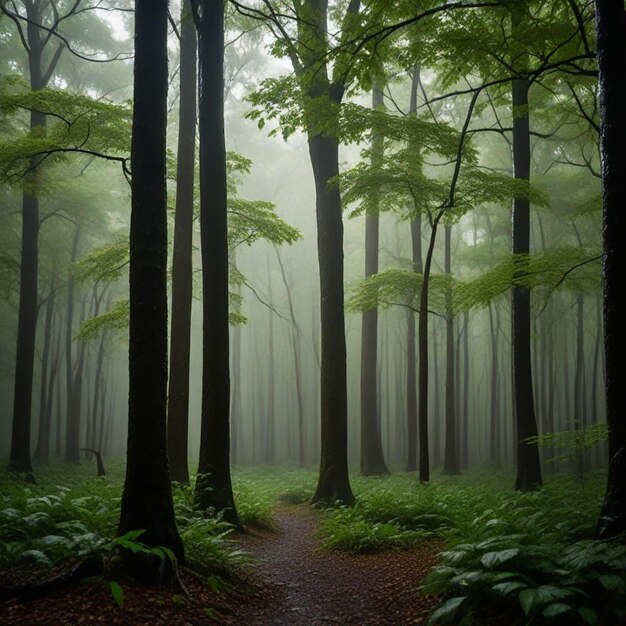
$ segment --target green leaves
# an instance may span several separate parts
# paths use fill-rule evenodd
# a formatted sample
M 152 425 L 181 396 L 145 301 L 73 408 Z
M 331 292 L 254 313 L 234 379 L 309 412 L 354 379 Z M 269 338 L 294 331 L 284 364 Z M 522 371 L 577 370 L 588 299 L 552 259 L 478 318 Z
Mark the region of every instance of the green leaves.
M 485 553 L 481 558 L 481 564 L 487 568 L 492 569 L 516 557 L 520 552 L 520 548 L 513 548 Z
M 111 594 L 114 600 L 118 607 L 122 610 L 124 601 L 124 593 L 122 588 L 118 582 L 114 581 L 109 581 L 109 586 Z
M 451 623 L 457 614 L 460 607 L 467 599 L 466 597 L 454 597 L 447 600 L 437 609 L 433 613 L 429 619 L 429 624 Z
M 50 88 L 32 91 L 23 79 L 14 75 L 2 77 L 0 84 L 0 113 L 15 116 L 21 112 L 38 111 L 47 115 L 48 123 L 45 129 L 39 127 L 30 132 L 25 131 L 0 142 L 0 179 L 13 184 L 28 185 L 28 177 L 23 177 L 33 157 L 43 158 L 51 162 L 59 161 L 71 153 L 79 154 L 99 155 L 106 159 L 112 159 L 122 163 L 130 153 L 131 110 L 128 106 L 115 105 L 64 89 Z

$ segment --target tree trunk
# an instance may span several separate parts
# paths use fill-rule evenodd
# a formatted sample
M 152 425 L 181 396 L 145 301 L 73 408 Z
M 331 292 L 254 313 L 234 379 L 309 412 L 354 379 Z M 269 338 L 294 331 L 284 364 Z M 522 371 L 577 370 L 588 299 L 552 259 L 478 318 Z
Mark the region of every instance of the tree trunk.
M 49 458 L 50 416 L 47 410 L 48 406 L 48 395 L 49 391 L 48 376 L 52 377 L 52 369 L 53 365 L 50 356 L 50 350 L 52 339 L 52 325 L 54 308 L 56 285 L 56 277 L 54 272 L 53 275 L 46 305 L 44 328 L 44 340 L 41 363 L 40 395 L 39 422 L 37 445 L 34 453 L 33 458 L 42 463 L 48 464 Z
M 419 352 L 418 356 L 419 362 L 418 412 L 419 424 L 419 479 L 421 483 L 428 483 L 430 478 L 430 472 L 428 436 L 428 337 L 428 292 L 432 261 L 438 226 L 438 220 L 433 220 L 427 253 L 424 268 L 423 278 L 420 295 L 418 337 Z
M 22 224 L 19 301 L 12 429 L 9 470 L 26 473 L 29 480 L 33 480 L 30 445 L 32 402 L 32 387 L 38 307 L 37 297 L 38 285 L 39 201 L 37 195 L 37 169 L 41 158 L 36 157 L 29 160 L 29 170 L 26 176 L 31 190 L 22 195 Z M 58 24 L 44 38 L 44 31 L 39 26 L 41 22 L 41 2 L 30 2 L 25 4 L 27 21 L 25 46 L 28 57 L 31 90 L 41 90 L 47 86 L 64 48 L 60 44 L 45 69 L 43 63 L 43 52 Z M 38 111 L 30 111 L 30 131 L 46 127 L 46 115 Z
M 334 137 L 316 135 L 309 138 L 309 151 L 315 179 L 316 193 L 317 237 L 321 295 L 321 410 L 322 437 L 319 480 L 312 502 L 324 502 L 331 503 L 339 500 L 348 505 L 353 503 L 354 499 L 349 480 L 347 458 L 347 393 L 343 271 L 343 227 L 340 195 L 337 184 L 329 185 L 329 181 L 339 174 L 338 143 Z
M 626 302 L 623 291 L 623 282 L 626 275 L 626 250 L 623 245 L 626 238 L 626 216 L 623 209 L 623 202 L 626 195 L 626 154 L 623 149 L 626 144 L 626 119 L 623 112 L 623 104 L 626 99 L 626 86 L 623 79 L 626 74 L 626 20 L 623 3 L 610 0 L 596 0 L 596 18 L 597 48 L 601 102 L 601 134 L 603 187 L 604 293 L 604 324 L 606 411 L 609 428 L 609 469 L 606 493 L 597 528 L 598 537 L 604 539 L 621 536 L 626 532 L 626 420 L 623 413 L 626 402 L 626 386 L 623 381 L 622 366 L 623 356 L 626 352 Z
M 457 448 L 455 404 L 456 396 L 455 386 L 454 317 L 452 311 L 452 296 L 450 287 L 447 297 L 446 328 L 446 382 L 445 409 L 446 419 L 444 462 L 442 473 L 446 475 L 455 475 L 460 474 Z M 444 243 L 444 272 L 451 276 L 451 225 L 446 225 L 444 230 L 445 234 Z
M 229 413 L 230 391 L 229 366 L 229 335 L 228 258 L 226 159 L 224 129 L 224 6 L 222 2 L 203 0 L 197 22 L 199 50 L 199 102 L 201 226 L 203 282 L 203 365 L 200 452 L 195 497 L 197 505 L 203 510 L 224 511 L 225 519 L 239 526 L 232 490 L 230 470 L 230 436 Z
M 441 424 L 440 395 L 439 390 L 440 386 L 439 377 L 439 360 L 438 327 L 438 320 L 433 320 L 432 340 L 433 352 L 433 388 L 432 392 L 433 408 L 433 438 L 434 442 L 433 453 L 433 467 L 438 468 L 441 463 Z
M 171 480 L 189 484 L 188 459 L 189 382 L 192 298 L 192 247 L 194 192 L 196 114 L 196 35 L 189 0 L 184 0 L 181 12 L 180 43 L 180 82 L 175 224 L 172 264 L 172 303 L 167 426 L 167 446 Z
M 176 527 L 167 455 L 166 416 L 167 394 L 167 225 L 166 152 L 167 98 L 168 79 L 167 54 L 168 0 L 135 0 L 134 102 L 131 153 L 132 165 L 132 198 L 130 242 L 129 406 L 126 474 L 121 506 L 118 534 L 122 535 L 132 530 L 145 529 L 139 540 L 150 546 L 165 546 L 171 549 L 180 561 L 184 561 L 184 549 Z M 154 581 L 154 568 L 146 568 L 146 559 L 128 554 L 127 562 L 135 576 Z
M 378 310 L 374 308 L 362 312 L 361 353 L 361 377 L 360 381 L 361 403 L 361 446 L 360 469 L 364 476 L 389 474 L 384 457 L 378 423 L 377 398 L 377 357 L 378 335 Z M 378 199 L 376 196 L 365 216 L 365 278 L 378 273 L 379 239 L 379 230 Z M 383 137 L 377 133 L 372 139 L 372 167 L 380 167 L 383 159 Z M 380 78 L 375 78 L 372 92 L 372 108 L 375 110 L 384 106 L 382 87 Z
M 512 339 L 514 390 L 516 413 L 517 469 L 515 489 L 522 491 L 529 491 L 541 486 L 542 481 L 538 447 L 527 443 L 526 439 L 537 435 L 537 428 L 533 398 L 533 389 L 531 359 L 531 324 L 530 291 L 526 286 L 514 285 L 512 292 Z M 524 79 L 514 79 L 512 89 L 513 109 L 515 113 L 513 123 L 513 162 L 515 180 L 530 181 L 530 137 L 528 107 L 528 94 L 530 82 Z M 527 255 L 530 250 L 530 203 L 527 196 L 516 196 L 513 203 L 513 217 L 512 251 L 514 255 Z M 514 31 L 520 17 L 515 9 L 513 15 Z M 518 271 L 524 273 L 523 259 Z

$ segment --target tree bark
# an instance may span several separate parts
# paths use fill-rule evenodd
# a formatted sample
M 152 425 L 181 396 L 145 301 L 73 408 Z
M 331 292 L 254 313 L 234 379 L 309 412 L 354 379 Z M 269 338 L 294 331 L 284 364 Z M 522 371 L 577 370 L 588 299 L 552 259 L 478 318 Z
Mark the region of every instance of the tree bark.
M 229 413 L 230 391 L 229 364 L 229 341 L 228 256 L 226 161 L 224 127 L 224 3 L 214 0 L 203 0 L 200 4 L 201 11 L 197 16 L 197 28 L 199 48 L 199 102 L 201 229 L 203 282 L 203 359 L 200 452 L 195 497 L 197 505 L 203 510 L 224 511 L 224 518 L 239 527 L 239 521 L 233 497 L 230 470 L 230 436 Z
M 601 100 L 601 127 L 604 259 L 603 265 L 604 287 L 604 341 L 606 376 L 606 411 L 609 430 L 609 469 L 606 493 L 596 531 L 599 538 L 606 539 L 623 535 L 626 531 L 626 420 L 623 413 L 626 402 L 626 386 L 623 381 L 622 368 L 623 356 L 626 352 L 626 301 L 623 290 L 623 281 L 626 274 L 626 250 L 623 245 L 626 238 L 626 216 L 623 209 L 623 202 L 626 195 L 626 151 L 626 119 L 623 113 L 623 104 L 626 99 L 626 86 L 623 79 L 626 74 L 626 19 L 623 1 L 596 0 L 596 15 L 597 51 Z
M 189 0 L 184 0 L 181 11 L 180 44 L 180 68 L 179 129 L 177 155 L 176 199 L 172 271 L 172 302 L 167 427 L 167 448 L 170 465 L 170 476 L 172 481 L 189 484 L 188 459 L 189 383 L 192 298 L 192 243 L 194 196 L 195 145 L 196 123 L 196 35 Z
M 338 143 L 334 137 L 317 135 L 309 138 L 309 150 L 314 173 L 316 192 L 317 238 L 321 293 L 321 414 L 322 436 L 319 481 L 312 501 L 332 503 L 339 500 L 348 505 L 353 503 L 354 499 L 349 480 L 347 458 L 347 389 L 343 275 L 343 229 L 340 194 L 337 184 L 329 185 L 329 181 L 339 174 Z
M 184 561 L 184 549 L 176 527 L 167 455 L 166 418 L 167 392 L 167 232 L 166 145 L 168 66 L 167 54 L 168 0 L 135 0 L 134 104 L 131 148 L 132 184 L 130 247 L 129 407 L 126 474 L 122 498 L 118 533 L 122 535 L 132 530 L 145 529 L 139 540 L 150 546 L 166 546 L 174 552 L 179 561 Z M 135 576 L 154 581 L 154 568 L 145 568 L 145 559 L 127 554 L 127 563 Z
M 30 445 L 32 402 L 32 387 L 38 307 L 37 297 L 38 283 L 39 202 L 37 195 L 37 168 L 40 162 L 40 157 L 30 158 L 27 178 L 32 191 L 23 193 L 19 303 L 12 430 L 9 469 L 26 474 L 29 480 L 33 480 Z M 39 26 L 41 22 L 41 2 L 30 2 L 25 4 L 27 18 L 25 46 L 27 50 L 31 89 L 35 91 L 46 88 L 65 46 L 60 45 L 45 68 L 43 62 L 43 52 L 51 37 L 42 38 L 44 31 Z M 46 127 L 46 115 L 38 111 L 30 111 L 30 131 Z
M 531 322 L 530 291 L 526 286 L 514 285 L 512 292 L 512 321 L 513 385 L 516 416 L 517 468 L 515 490 L 530 491 L 542 485 L 541 470 L 538 447 L 527 443 L 527 439 L 538 434 L 534 407 L 531 356 Z M 515 179 L 528 182 L 530 178 L 530 138 L 528 104 L 529 80 L 515 78 L 512 82 L 512 100 L 514 113 L 513 126 L 513 162 Z M 512 232 L 512 251 L 514 255 L 527 255 L 530 250 L 530 203 L 527 196 L 516 196 L 513 201 Z M 520 12 L 524 9 L 520 6 L 513 9 L 513 30 L 516 30 L 522 18 Z M 523 260 L 518 271 L 524 273 Z

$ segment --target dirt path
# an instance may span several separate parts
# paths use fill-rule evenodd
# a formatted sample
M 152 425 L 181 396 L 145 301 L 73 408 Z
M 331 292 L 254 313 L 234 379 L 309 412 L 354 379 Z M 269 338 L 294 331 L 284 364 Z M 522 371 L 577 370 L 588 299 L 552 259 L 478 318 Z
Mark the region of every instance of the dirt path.
M 173 589 L 145 587 L 125 580 L 118 580 L 124 591 L 123 608 L 118 608 L 113 600 L 107 580 L 72 585 L 30 602 L 10 601 L 0 605 L 0 624 L 8 626 L 74 626 L 78 625 L 135 626 L 315 626 L 320 625 L 399 626 L 424 623 L 437 602 L 419 591 L 419 585 L 424 575 L 436 562 L 438 545 L 426 542 L 421 548 L 412 551 L 362 555 L 323 551 L 316 536 L 319 521 L 317 512 L 306 506 L 281 506 L 277 511 L 279 532 L 248 535 L 237 540 L 240 545 L 255 555 L 257 563 L 251 576 L 252 590 L 215 591 L 185 570 L 180 574 L 191 595 L 187 600 Z
M 243 625 L 309 626 L 330 624 L 387 625 L 394 626 L 425 623 L 427 616 L 437 604 L 436 600 L 421 593 L 419 587 L 421 579 L 436 562 L 437 547 L 431 543 L 412 551 L 362 555 L 322 551 L 316 535 L 318 523 L 317 514 L 305 506 L 283 506 L 276 511 L 280 532 L 244 538 L 241 543 L 258 558 L 258 578 L 276 589 L 273 599 L 264 609 L 256 608 L 248 614 L 239 614 L 236 623 Z

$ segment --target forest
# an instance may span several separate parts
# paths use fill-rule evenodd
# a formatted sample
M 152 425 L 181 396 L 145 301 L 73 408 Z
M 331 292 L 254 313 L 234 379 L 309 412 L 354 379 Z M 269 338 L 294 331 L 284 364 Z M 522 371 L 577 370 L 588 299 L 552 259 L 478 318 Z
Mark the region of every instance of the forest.
M 626 6 L 621 0 L 0 0 L 0 625 L 439 625 L 626 626 L 626 387 L 618 365 L 626 353 Z

